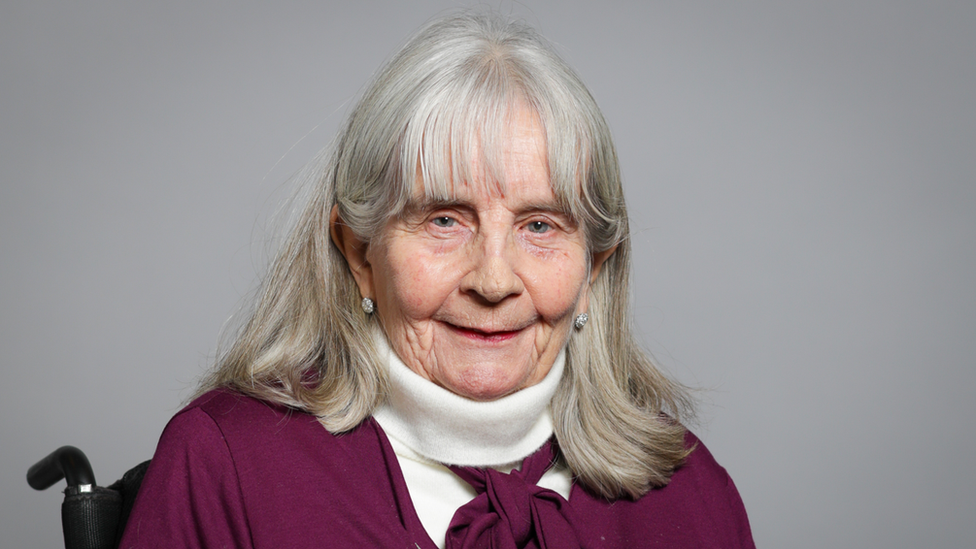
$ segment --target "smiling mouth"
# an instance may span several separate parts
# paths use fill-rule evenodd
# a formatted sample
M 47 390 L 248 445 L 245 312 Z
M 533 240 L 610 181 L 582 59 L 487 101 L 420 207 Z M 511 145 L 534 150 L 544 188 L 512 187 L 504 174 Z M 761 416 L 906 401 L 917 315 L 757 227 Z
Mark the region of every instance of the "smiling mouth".
M 507 341 L 516 337 L 524 329 L 520 329 L 501 331 L 486 331 L 475 328 L 464 327 L 448 323 L 444 323 L 457 333 L 467 338 L 475 341 L 491 343 L 499 343 Z

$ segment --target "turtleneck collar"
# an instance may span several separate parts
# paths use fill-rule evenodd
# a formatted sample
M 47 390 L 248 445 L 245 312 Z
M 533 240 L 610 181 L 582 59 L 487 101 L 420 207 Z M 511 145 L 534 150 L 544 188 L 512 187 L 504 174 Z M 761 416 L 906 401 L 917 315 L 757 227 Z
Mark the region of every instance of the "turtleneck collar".
M 372 415 L 388 435 L 420 455 L 435 462 L 454 465 L 487 467 L 518 462 L 542 446 L 551 436 L 553 431 L 549 405 L 561 378 L 565 360 L 565 349 L 560 352 L 547 376 L 539 383 L 493 401 L 484 402 L 471 400 L 453 393 L 421 377 L 406 366 L 391 348 L 385 335 L 377 329 L 374 333 L 375 346 L 380 356 L 388 365 L 390 392 L 385 402 Z

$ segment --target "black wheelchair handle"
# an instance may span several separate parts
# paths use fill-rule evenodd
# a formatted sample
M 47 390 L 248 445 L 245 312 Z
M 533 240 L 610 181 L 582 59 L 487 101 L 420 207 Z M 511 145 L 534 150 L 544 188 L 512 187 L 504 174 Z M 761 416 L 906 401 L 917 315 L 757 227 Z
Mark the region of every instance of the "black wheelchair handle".
M 62 446 L 32 466 L 27 473 L 27 480 L 30 486 L 36 490 L 45 490 L 63 478 L 66 479 L 68 487 L 83 485 L 96 486 L 96 481 L 89 461 L 81 450 L 72 446 Z

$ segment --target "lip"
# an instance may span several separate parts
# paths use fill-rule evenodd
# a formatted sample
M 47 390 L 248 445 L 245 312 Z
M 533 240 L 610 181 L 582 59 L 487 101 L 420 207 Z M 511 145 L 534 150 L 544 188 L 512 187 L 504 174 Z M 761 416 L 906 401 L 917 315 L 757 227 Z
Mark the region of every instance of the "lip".
M 443 323 L 456 333 L 472 341 L 497 344 L 506 342 L 518 336 L 525 328 L 520 328 L 512 330 L 508 330 L 488 331 L 475 328 L 465 327 L 456 325 L 446 322 Z

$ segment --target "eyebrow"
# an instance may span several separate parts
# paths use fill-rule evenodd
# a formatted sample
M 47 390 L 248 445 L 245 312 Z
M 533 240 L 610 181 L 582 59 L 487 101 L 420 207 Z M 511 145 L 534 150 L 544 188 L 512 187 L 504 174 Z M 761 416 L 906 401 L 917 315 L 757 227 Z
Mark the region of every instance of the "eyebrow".
M 574 217 L 569 209 L 564 207 L 557 201 L 553 201 L 551 202 L 531 202 L 523 205 L 523 207 L 519 209 L 518 213 L 531 212 L 541 212 L 564 216 L 573 221 Z
M 474 209 L 473 204 L 469 201 L 457 199 L 451 199 L 429 198 L 425 197 L 419 200 L 412 199 L 404 206 L 404 213 L 414 213 L 459 206 Z M 521 205 L 515 213 L 537 212 L 548 213 L 556 215 L 566 216 L 571 220 L 575 219 L 570 210 L 559 203 L 559 201 L 549 201 L 531 202 Z
M 435 199 L 424 197 L 421 199 L 411 198 L 404 206 L 401 212 L 401 216 L 418 215 L 433 210 L 461 206 L 470 207 L 470 204 L 457 200 Z

